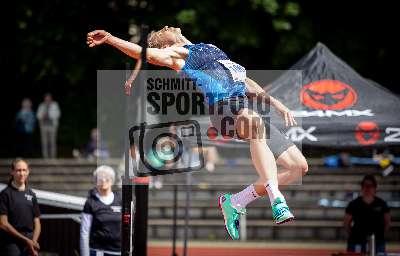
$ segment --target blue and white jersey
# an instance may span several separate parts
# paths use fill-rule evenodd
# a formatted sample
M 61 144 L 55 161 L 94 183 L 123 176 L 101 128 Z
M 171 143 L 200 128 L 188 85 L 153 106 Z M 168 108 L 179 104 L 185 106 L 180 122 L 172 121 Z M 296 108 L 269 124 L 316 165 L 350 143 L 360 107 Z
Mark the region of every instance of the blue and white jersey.
M 246 72 L 245 68 L 238 64 L 231 61 L 225 53 L 214 45 L 210 44 L 198 43 L 200 44 L 185 45 L 184 47 L 188 49 L 189 53 L 180 74 L 196 81 L 196 85 L 205 96 L 206 102 L 211 105 L 218 101 L 229 98 L 241 96 L 244 96 L 246 91 L 245 82 L 246 76 Z

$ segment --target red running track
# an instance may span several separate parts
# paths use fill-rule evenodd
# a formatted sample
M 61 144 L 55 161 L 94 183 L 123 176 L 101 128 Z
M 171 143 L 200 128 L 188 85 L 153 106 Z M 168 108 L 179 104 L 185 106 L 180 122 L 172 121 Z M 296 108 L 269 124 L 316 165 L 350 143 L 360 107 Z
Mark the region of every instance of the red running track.
M 190 247 L 188 250 L 188 256 L 265 256 L 269 255 L 274 256 L 330 256 L 335 253 L 338 253 L 338 251 L 332 251 L 332 249 L 288 249 L 270 248 L 272 249 L 264 248 L 218 248 Z M 171 247 L 150 247 L 148 253 L 149 256 L 171 256 L 172 252 Z M 183 256 L 182 248 L 177 248 L 177 252 L 179 256 Z

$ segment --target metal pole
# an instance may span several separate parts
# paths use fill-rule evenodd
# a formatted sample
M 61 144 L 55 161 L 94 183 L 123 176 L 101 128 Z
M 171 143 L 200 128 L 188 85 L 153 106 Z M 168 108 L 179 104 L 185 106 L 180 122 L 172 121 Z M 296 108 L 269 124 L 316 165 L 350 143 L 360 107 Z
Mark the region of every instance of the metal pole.
M 128 183 L 130 183 L 129 177 L 125 176 L 123 179 L 122 190 L 122 218 L 121 225 L 122 223 L 121 232 L 122 232 L 121 237 L 122 242 L 121 243 L 121 256 L 131 256 L 132 241 L 131 237 L 132 223 L 132 209 L 133 203 L 132 205 L 133 200 L 132 193 L 133 195 L 132 185 Z M 127 156 L 127 154 L 124 155 Z
M 176 254 L 176 250 L 177 226 L 177 207 L 178 187 L 179 186 L 175 185 L 172 187 L 174 188 L 173 193 L 174 193 L 173 206 L 173 235 L 172 237 L 173 241 L 172 252 L 172 256 L 178 256 L 177 252 Z
M 246 215 L 242 214 L 241 216 L 240 214 L 240 240 L 245 241 L 247 240 L 247 220 Z
M 121 226 L 121 255 L 124 256 L 136 255 L 145 256 L 147 255 L 147 240 L 148 198 L 148 183 L 142 181 L 135 184 L 135 180 L 131 179 L 129 171 L 130 149 L 130 142 L 128 132 L 130 128 L 130 116 L 131 114 L 129 110 L 131 104 L 129 95 L 126 99 L 126 111 L 125 115 L 126 121 L 125 158 L 125 173 L 122 185 L 122 219 Z M 142 69 L 146 69 L 147 65 L 146 56 L 148 27 L 143 24 L 141 34 L 141 42 L 140 44 L 143 48 L 141 56 L 142 60 Z M 138 112 L 137 123 L 141 123 L 144 116 L 144 107 L 138 104 L 138 108 L 142 110 Z M 133 197 L 133 185 L 135 185 L 135 197 Z M 142 102 L 144 100 L 139 97 L 138 102 Z M 138 82 L 141 84 L 145 81 L 143 79 Z M 139 206 L 140 208 L 140 212 L 136 211 Z M 135 234 L 140 234 L 140 236 L 135 236 Z
M 149 188 L 148 183 L 148 179 L 145 179 L 145 182 L 135 182 L 135 194 L 136 202 L 134 214 L 133 231 L 133 256 L 147 256 L 147 237 L 148 215 L 148 194 Z M 147 48 L 147 40 L 148 30 L 149 30 L 147 25 L 142 25 L 141 30 L 141 37 L 140 44 L 142 47 L 141 57 L 142 63 L 142 72 L 139 86 L 142 91 L 143 89 L 143 85 L 146 81 L 146 77 L 144 74 L 147 69 L 147 60 L 146 56 Z M 142 105 L 140 110 L 141 123 L 145 116 L 145 108 L 143 103 L 145 100 L 143 93 L 140 93 L 141 97 L 141 101 Z M 140 164 L 138 168 L 143 168 Z
M 368 237 L 368 243 L 367 247 L 368 245 L 367 251 L 369 256 L 374 256 L 376 255 L 375 240 L 375 236 L 373 233 L 372 235 Z
M 126 132 L 125 142 L 124 159 L 125 170 L 124 175 L 122 179 L 122 202 L 121 225 L 121 256 L 130 256 L 132 252 L 132 215 L 134 203 L 132 184 L 131 183 L 129 170 L 130 148 L 129 134 Z M 125 131 L 129 131 L 129 120 L 130 112 L 129 114 L 130 97 L 127 95 L 125 105 Z
M 183 255 L 186 256 L 187 256 L 187 244 L 188 238 L 189 220 L 189 214 L 190 204 L 191 186 L 191 174 L 189 171 L 186 176 L 187 183 L 186 186 L 186 199 L 185 212 L 184 231 L 184 242 Z
M 184 231 L 184 242 L 183 255 L 186 256 L 187 256 L 187 245 L 188 240 L 189 220 L 189 215 L 190 203 L 191 191 L 191 187 L 192 179 L 191 172 L 188 172 L 186 175 L 186 199 L 185 212 Z M 190 149 L 188 149 L 189 154 L 189 158 L 188 163 L 190 167 L 192 163 L 192 155 Z
M 148 183 L 138 184 L 140 183 L 135 183 L 135 187 L 136 205 L 134 213 L 134 226 L 133 235 L 134 233 L 133 240 L 133 255 L 138 256 L 147 256 L 147 235 L 148 213 Z

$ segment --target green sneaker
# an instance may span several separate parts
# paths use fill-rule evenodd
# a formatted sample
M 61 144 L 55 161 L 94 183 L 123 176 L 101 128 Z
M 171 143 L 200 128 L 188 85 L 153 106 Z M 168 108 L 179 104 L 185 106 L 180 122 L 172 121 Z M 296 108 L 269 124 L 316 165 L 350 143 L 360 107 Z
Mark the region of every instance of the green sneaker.
M 277 198 L 273 204 L 272 207 L 272 212 L 273 218 L 277 224 L 282 224 L 293 220 L 294 219 L 294 215 L 290 212 L 289 208 L 286 203 L 286 201 L 280 198 Z
M 218 198 L 218 205 L 221 210 L 224 217 L 225 227 L 225 228 L 229 235 L 233 240 L 238 240 L 239 238 L 239 226 L 240 214 L 245 214 L 245 209 L 244 209 L 240 211 L 238 210 L 232 205 L 231 200 L 231 195 L 229 194 L 224 194 Z

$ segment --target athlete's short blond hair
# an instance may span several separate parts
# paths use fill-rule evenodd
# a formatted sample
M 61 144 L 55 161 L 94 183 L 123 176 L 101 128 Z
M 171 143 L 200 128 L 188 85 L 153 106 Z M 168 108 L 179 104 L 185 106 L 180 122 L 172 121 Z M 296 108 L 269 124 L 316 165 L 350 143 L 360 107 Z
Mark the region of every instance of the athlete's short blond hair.
M 158 38 L 159 36 L 157 35 L 157 31 L 151 31 L 148 36 L 147 39 L 148 43 L 148 47 L 153 48 L 158 48 L 160 47 L 156 47 L 159 46 L 158 43 Z
M 174 42 L 162 36 L 162 35 L 164 31 L 159 30 L 159 31 L 151 31 L 147 38 L 149 48 L 158 48 L 160 49 L 167 45 L 170 45 L 174 43 Z

